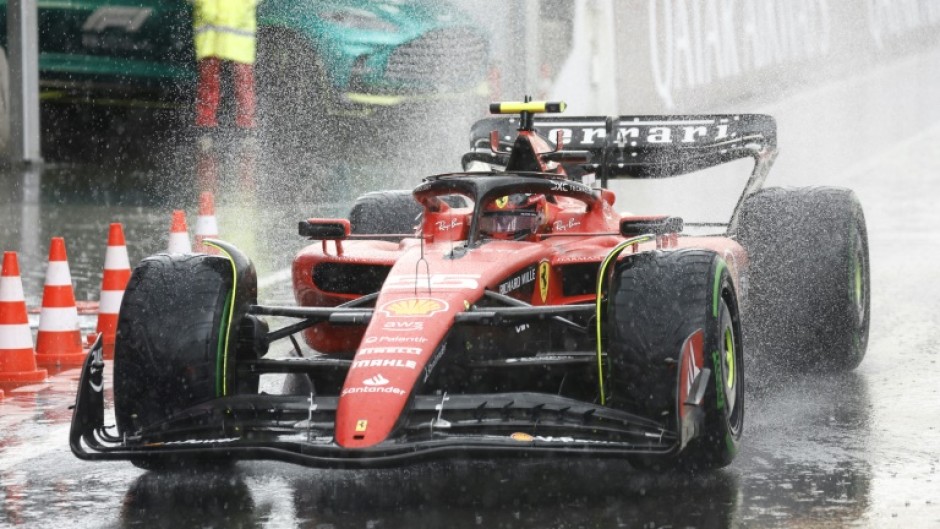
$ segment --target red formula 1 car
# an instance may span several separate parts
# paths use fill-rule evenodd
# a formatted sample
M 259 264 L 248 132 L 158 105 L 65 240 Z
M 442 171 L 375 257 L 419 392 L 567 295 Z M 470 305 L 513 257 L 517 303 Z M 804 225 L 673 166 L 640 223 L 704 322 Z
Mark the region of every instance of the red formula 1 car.
M 85 365 L 72 423 L 71 450 L 83 459 L 127 459 L 147 469 L 200 460 L 275 459 L 319 467 L 384 467 L 432 457 L 511 456 L 625 457 L 639 463 L 710 469 L 730 464 L 744 427 L 744 342 L 778 368 L 834 370 L 854 368 L 865 354 L 869 317 L 869 267 L 864 217 L 853 192 L 834 188 L 760 189 L 777 151 L 774 120 L 764 115 L 643 116 L 561 118 L 535 115 L 562 111 L 563 103 L 495 103 L 492 111 L 516 115 L 477 122 L 463 166 L 486 170 L 428 177 L 412 192 L 373 192 L 358 199 L 348 219 L 308 219 L 299 224 L 300 235 L 316 241 L 299 252 L 292 265 L 296 306 L 258 306 L 254 268 L 236 248 L 216 240 L 220 255 L 156 255 L 141 262 L 134 272 L 121 306 L 114 362 L 114 429 L 105 426 L 101 347 L 95 346 Z M 616 212 L 608 180 L 672 177 L 742 159 L 754 160 L 753 169 L 728 223 L 696 225 L 670 215 L 626 215 Z M 281 394 L 259 392 L 259 376 L 279 373 L 286 380 Z M 279 353 L 269 344 L 285 337 L 288 348 Z

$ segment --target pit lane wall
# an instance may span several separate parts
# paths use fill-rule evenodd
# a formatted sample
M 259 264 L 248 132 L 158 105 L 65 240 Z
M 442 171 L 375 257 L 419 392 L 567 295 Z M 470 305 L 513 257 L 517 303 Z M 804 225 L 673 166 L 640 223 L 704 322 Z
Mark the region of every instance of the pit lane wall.
M 821 85 L 940 45 L 940 0 L 576 0 L 571 51 L 557 73 L 547 96 L 568 99 L 572 112 L 601 113 L 678 113 L 735 111 L 769 104 L 788 94 Z M 542 63 L 551 64 L 552 58 L 544 57 Z M 579 108 L 579 101 L 589 101 Z

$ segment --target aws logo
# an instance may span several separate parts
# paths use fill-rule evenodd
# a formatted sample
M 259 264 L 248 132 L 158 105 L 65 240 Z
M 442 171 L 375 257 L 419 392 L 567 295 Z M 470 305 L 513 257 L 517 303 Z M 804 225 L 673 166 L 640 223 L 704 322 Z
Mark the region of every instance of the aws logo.
M 413 298 L 398 300 L 386 303 L 379 309 L 390 317 L 429 317 L 436 313 L 446 311 L 449 307 L 448 302 L 435 298 Z
M 386 331 L 411 332 L 424 331 L 424 322 L 420 321 L 386 321 L 382 328 Z

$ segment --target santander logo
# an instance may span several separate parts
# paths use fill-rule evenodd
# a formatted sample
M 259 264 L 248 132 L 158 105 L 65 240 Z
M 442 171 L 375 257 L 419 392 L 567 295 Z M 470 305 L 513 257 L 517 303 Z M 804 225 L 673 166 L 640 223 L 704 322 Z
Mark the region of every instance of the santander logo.
M 382 386 L 388 384 L 390 381 L 380 374 L 378 374 L 370 378 L 363 380 L 363 384 L 367 386 Z

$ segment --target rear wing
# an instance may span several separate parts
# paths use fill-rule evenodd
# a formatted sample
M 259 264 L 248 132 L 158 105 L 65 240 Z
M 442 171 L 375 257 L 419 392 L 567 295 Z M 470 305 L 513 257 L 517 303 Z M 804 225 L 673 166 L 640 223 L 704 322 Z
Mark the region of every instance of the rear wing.
M 758 114 L 715 114 L 711 115 L 585 117 L 561 117 L 535 116 L 533 124 L 538 134 L 554 147 L 559 134 L 562 142 L 561 154 L 549 157 L 565 165 L 569 174 L 589 172 L 597 174 L 606 188 L 607 178 L 660 178 L 684 174 L 741 158 L 753 157 L 760 163 L 762 159 L 771 161 L 776 154 L 776 125 L 773 116 Z M 506 151 L 511 148 L 520 124 L 520 117 L 494 117 L 479 120 L 471 127 L 471 152 L 464 157 L 465 167 L 469 161 L 483 161 L 505 166 Z M 491 134 L 495 131 L 499 139 L 498 151 L 492 150 Z M 756 172 L 765 173 L 767 168 Z

